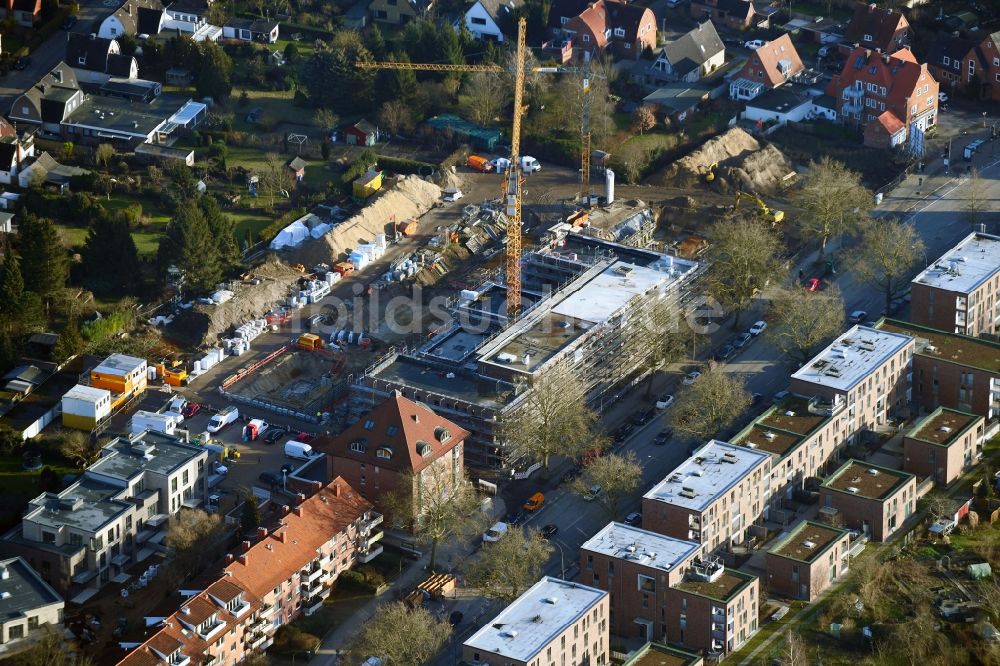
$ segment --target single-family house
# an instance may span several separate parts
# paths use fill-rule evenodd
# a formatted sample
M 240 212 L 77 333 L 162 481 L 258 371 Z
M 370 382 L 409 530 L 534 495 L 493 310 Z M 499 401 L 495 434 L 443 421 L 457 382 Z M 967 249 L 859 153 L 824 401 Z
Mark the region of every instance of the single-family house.
M 41 0 L 8 0 L 7 11 L 7 15 L 13 15 L 15 24 L 24 27 L 32 27 L 40 21 L 42 4 Z
M 712 22 L 706 21 L 679 38 L 665 44 L 658 52 L 652 65 L 647 65 L 643 61 L 643 83 L 656 86 L 674 81 L 696 82 L 725 64 L 725 47 Z
M 490 39 L 502 43 L 505 39 L 504 30 L 512 30 L 513 24 L 511 18 L 512 12 L 524 4 L 524 0 L 476 0 L 466 11 L 464 17 L 464 24 L 467 30 L 478 40 Z
M 35 155 L 34 137 L 32 133 L 26 132 L 23 137 L 4 135 L 0 137 L 0 183 L 9 184 L 15 183 L 18 175 L 22 167 L 33 159 Z
M 900 146 L 907 140 L 913 128 L 923 131 L 936 124 L 939 86 L 925 64 L 918 63 L 908 48 L 889 54 L 858 47 L 849 55 L 841 73 L 833 76 L 826 92 L 837 100 L 839 121 L 863 130 L 865 146 L 888 148 Z
M 817 113 L 813 98 L 804 92 L 787 87 L 765 91 L 747 103 L 742 115 L 745 120 L 756 122 L 761 125 L 770 124 L 784 125 L 790 123 L 796 123 L 814 117 Z
M 297 156 L 287 162 L 286 167 L 298 183 L 304 181 L 307 163 L 300 157 Z
M 589 4 L 589 0 L 553 0 L 550 5 L 549 13 L 547 19 L 547 32 L 552 36 L 557 38 L 563 37 L 562 30 L 563 26 L 586 9 Z
M 216 41 L 223 35 L 223 28 L 208 23 L 209 0 L 177 0 L 166 7 L 161 29 L 189 33 L 191 38 L 196 41 Z
M 113 77 L 121 79 L 134 79 L 138 77 L 138 63 L 134 56 L 122 54 L 117 40 L 99 37 L 93 33 L 89 34 L 67 33 L 66 62 L 74 69 L 78 82 L 103 84 Z
M 12 121 L 39 125 L 47 132 L 58 133 L 63 120 L 83 103 L 84 95 L 79 87 L 74 70 L 66 62 L 60 62 L 54 68 L 44 75 L 32 86 L 15 98 L 8 116 Z
M 652 50 L 656 45 L 657 24 L 655 16 L 651 9 L 616 0 L 598 0 L 587 6 L 579 15 L 572 18 L 561 27 L 561 37 L 572 41 L 574 49 L 587 53 L 609 53 L 619 58 L 629 57 L 638 59 L 646 48 Z
M 277 21 L 256 19 L 232 18 L 223 25 L 223 38 L 272 44 L 279 39 L 279 25 Z
M 394 25 L 402 25 L 409 21 L 426 15 L 435 5 L 434 0 L 373 0 L 369 7 L 369 13 L 374 21 Z
M 845 33 L 845 41 L 869 49 L 890 53 L 897 51 L 909 43 L 909 23 L 900 11 L 887 8 L 880 8 L 874 3 L 857 2 L 855 6 L 854 13 Z
M 730 98 L 738 100 L 751 100 L 766 90 L 777 88 L 804 70 L 804 65 L 787 32 L 753 51 L 741 70 L 734 75 L 730 83 Z
M 344 129 L 344 140 L 347 145 L 352 145 L 373 146 L 377 139 L 377 128 L 363 119 Z
M 749 27 L 757 13 L 752 0 L 692 0 L 690 7 L 691 16 L 700 21 L 710 20 L 729 29 L 740 30 Z
M 1000 49 L 998 45 L 1000 31 L 966 38 L 950 35 L 937 35 L 931 42 L 926 59 L 926 63 L 930 72 L 944 90 L 968 94 L 983 100 L 1000 101 Z
M 71 178 L 88 173 L 87 169 L 59 164 L 48 152 L 42 151 L 36 158 L 21 169 L 17 176 L 17 182 L 20 187 L 27 188 L 37 183 L 44 183 L 56 186 L 61 190 L 69 186 Z
M 104 39 L 117 39 L 124 35 L 155 35 L 160 32 L 164 18 L 164 9 L 160 0 L 127 0 L 118 9 L 103 19 L 98 27 L 97 36 Z

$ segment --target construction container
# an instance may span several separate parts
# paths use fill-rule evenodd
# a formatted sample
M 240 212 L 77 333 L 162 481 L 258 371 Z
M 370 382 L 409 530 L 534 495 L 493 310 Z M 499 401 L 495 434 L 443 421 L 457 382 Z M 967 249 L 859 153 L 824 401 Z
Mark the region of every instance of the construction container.
M 354 272 L 355 268 L 354 264 L 350 262 L 339 262 L 332 268 L 343 277 L 348 275 Z
M 133 415 L 130 424 L 130 432 L 133 434 L 139 434 L 148 430 L 168 435 L 174 435 L 178 425 L 178 415 L 174 413 L 158 413 L 139 410 Z
M 402 221 L 397 224 L 397 231 L 405 236 L 410 236 L 417 233 L 418 227 L 416 220 L 412 219 L 407 219 L 409 220 Z
M 373 195 L 382 188 L 383 173 L 375 170 L 370 170 L 360 177 L 353 181 L 352 185 L 353 189 L 353 195 L 358 198 L 367 198 Z
M 324 342 L 319 336 L 309 333 L 301 335 L 298 339 L 297 342 L 298 347 L 311 351 L 321 349 L 324 347 Z
M 88 373 L 90 386 L 111 391 L 113 395 L 112 402 L 112 409 L 133 395 L 145 391 L 147 385 L 148 369 L 146 360 L 122 354 L 112 354 Z
M 62 426 L 87 431 L 91 431 L 102 421 L 110 416 L 112 407 L 112 394 L 109 390 L 80 385 L 76 385 L 63 395 L 61 402 L 62 406 Z

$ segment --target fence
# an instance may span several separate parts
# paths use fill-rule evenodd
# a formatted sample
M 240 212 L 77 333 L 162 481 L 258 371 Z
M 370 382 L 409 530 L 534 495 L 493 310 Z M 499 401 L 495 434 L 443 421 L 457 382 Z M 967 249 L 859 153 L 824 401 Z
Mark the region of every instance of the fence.
M 525 470 L 521 472 L 512 472 L 512 478 L 516 480 L 523 480 L 529 478 L 535 471 L 539 470 L 542 466 L 541 462 L 536 462 L 530 466 Z

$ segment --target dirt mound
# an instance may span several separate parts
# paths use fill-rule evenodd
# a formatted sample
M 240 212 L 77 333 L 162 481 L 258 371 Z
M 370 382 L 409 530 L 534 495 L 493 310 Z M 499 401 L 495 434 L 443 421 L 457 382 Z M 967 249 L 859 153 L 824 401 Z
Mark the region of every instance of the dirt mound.
M 464 179 L 456 172 L 454 166 L 447 169 L 440 170 L 435 174 L 434 181 L 443 190 L 451 188 L 462 189 L 464 186 Z
M 694 178 L 703 179 L 713 166 L 742 161 L 750 154 L 759 150 L 761 146 L 752 136 L 740 128 L 732 128 L 723 134 L 708 140 L 701 147 L 677 161 L 665 170 L 655 184 L 667 185 L 677 180 L 686 180 Z
M 285 301 L 291 287 L 296 284 L 301 274 L 278 262 L 271 261 L 255 269 L 254 274 L 264 279 L 259 285 L 253 285 L 236 281 L 225 286 L 235 294 L 231 300 L 219 305 L 197 304 L 180 312 L 165 330 L 165 336 L 172 341 L 189 348 L 193 348 L 216 343 L 221 335 L 233 326 L 261 316 L 277 304 Z
M 760 150 L 747 156 L 740 165 L 720 167 L 716 174 L 717 178 L 726 182 L 730 189 L 735 189 L 761 193 L 772 193 L 778 188 L 788 175 L 794 172 L 791 164 L 782 152 L 772 145 L 767 145 Z
M 290 249 L 286 254 L 287 260 L 290 264 L 300 263 L 310 266 L 320 263 L 332 264 L 346 259 L 347 255 L 360 244 L 373 241 L 376 235 L 382 233 L 391 234 L 394 223 L 421 216 L 440 200 L 442 188 L 415 175 L 400 177 L 394 186 L 388 187 L 371 202 L 353 216 L 337 226 L 322 238 L 305 240 L 299 247 Z

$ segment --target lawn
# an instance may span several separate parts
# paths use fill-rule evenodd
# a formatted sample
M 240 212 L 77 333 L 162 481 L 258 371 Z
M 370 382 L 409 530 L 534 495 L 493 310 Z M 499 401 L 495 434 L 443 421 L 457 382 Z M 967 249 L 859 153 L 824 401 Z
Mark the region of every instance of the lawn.
M 636 146 L 647 152 L 671 150 L 679 144 L 679 139 L 676 134 L 654 131 L 639 135 L 634 135 L 624 143 L 634 146 Z
M 246 117 L 250 110 L 257 108 L 262 109 L 265 119 L 269 118 L 274 122 L 290 123 L 314 126 L 313 116 L 315 112 L 313 109 L 296 106 L 292 102 L 294 95 L 293 91 L 255 90 L 245 90 L 249 100 L 246 107 L 237 109 L 234 114 L 232 122 L 234 131 L 259 132 L 261 128 L 260 123 L 247 123 Z M 234 98 L 239 98 L 243 91 L 233 91 Z
M 19 494 L 31 499 L 40 493 L 38 483 L 39 471 L 28 471 L 23 469 L 21 456 L 14 454 L 0 457 L 0 486 L 6 492 Z M 43 453 L 42 463 L 61 476 L 77 473 L 79 471 L 66 465 L 62 459 L 50 453 Z

